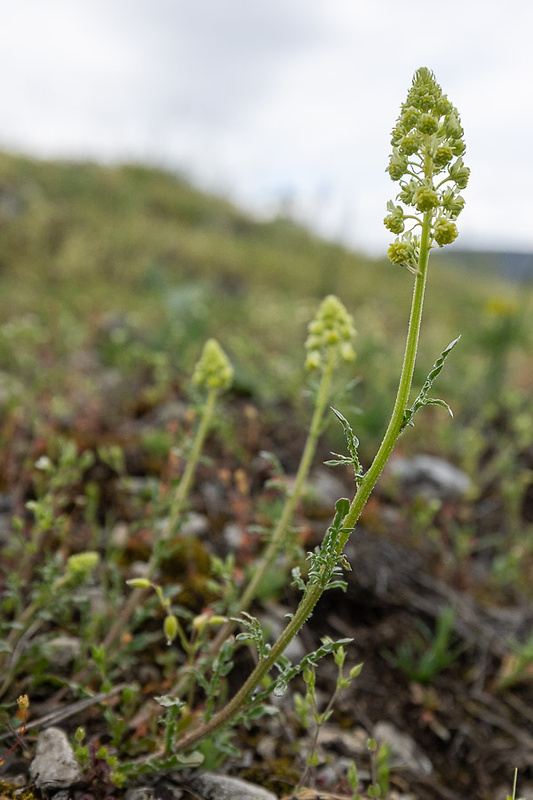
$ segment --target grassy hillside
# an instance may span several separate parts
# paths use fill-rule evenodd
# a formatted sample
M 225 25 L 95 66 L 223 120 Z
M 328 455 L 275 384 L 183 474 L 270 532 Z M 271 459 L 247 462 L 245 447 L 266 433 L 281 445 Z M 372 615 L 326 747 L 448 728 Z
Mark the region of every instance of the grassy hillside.
M 107 360 L 128 359 L 127 345 L 137 341 L 137 357 L 151 362 L 159 354 L 173 374 L 189 371 L 206 336 L 218 336 L 235 360 L 241 390 L 274 400 L 299 397 L 306 326 L 322 296 L 336 292 L 354 315 L 358 332 L 358 365 L 362 377 L 354 404 L 365 409 L 360 424 L 377 434 L 387 414 L 401 356 L 412 282 L 408 273 L 384 260 L 373 260 L 322 240 L 286 218 L 260 223 L 222 199 L 201 193 L 179 177 L 142 166 L 103 167 L 92 164 L 56 163 L 17 158 L 4 154 L 0 156 L 0 322 L 11 322 L 3 336 L 4 370 L 13 356 L 12 348 L 28 361 L 21 350 L 44 346 L 65 360 L 68 353 L 97 342 Z M 420 371 L 425 371 L 453 337 L 463 336 L 452 368 L 443 373 L 441 388 L 459 406 L 494 378 L 531 387 L 532 375 L 526 352 L 530 341 L 524 327 L 530 296 L 491 277 L 449 267 L 444 254 L 432 266 L 424 324 Z

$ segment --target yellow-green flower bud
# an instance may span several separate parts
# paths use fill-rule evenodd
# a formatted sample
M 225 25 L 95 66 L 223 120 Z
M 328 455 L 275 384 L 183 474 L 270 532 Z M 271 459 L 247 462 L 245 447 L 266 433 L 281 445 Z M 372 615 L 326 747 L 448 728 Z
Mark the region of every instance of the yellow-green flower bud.
M 134 578 L 126 581 L 127 585 L 133 588 L 138 588 L 147 589 L 152 587 L 153 585 L 148 579 L 144 578 Z
M 402 207 L 394 204 L 391 200 L 387 204 L 387 208 L 390 213 L 385 217 L 384 222 L 385 225 L 392 233 L 399 234 L 403 232 L 405 226 L 404 217 L 404 213 Z
M 322 302 L 315 317 L 309 325 L 308 330 L 309 334 L 306 343 L 307 355 L 305 365 L 308 370 L 315 370 L 321 368 L 328 361 L 331 354 L 344 361 L 352 361 L 355 357 L 353 343 L 356 333 L 353 323 L 353 319 L 339 299 L 332 295 L 328 295 Z
M 445 131 L 447 136 L 453 139 L 461 139 L 464 132 L 462 127 L 460 124 L 458 116 L 453 106 L 452 109 L 446 116 L 445 125 Z
M 321 367 L 322 363 L 322 358 L 318 350 L 311 350 L 308 354 L 306 358 L 305 365 L 305 369 L 312 371 L 316 371 Z
M 405 224 L 403 218 L 390 214 L 385 217 L 384 220 L 385 227 L 393 233 L 398 234 L 402 233 L 405 227 Z
M 442 96 L 439 100 L 436 105 L 436 110 L 440 116 L 445 116 L 449 114 L 453 110 L 453 106 L 446 96 L 442 94 Z
M 408 262 L 411 254 L 409 246 L 405 243 L 401 241 L 397 241 L 390 244 L 387 255 L 391 262 L 393 263 L 402 265 Z
M 406 160 L 399 152 L 398 148 L 394 148 L 390 161 L 388 169 L 389 174 L 392 180 L 397 181 L 404 175 L 407 170 L 408 165 Z
M 411 179 L 401 190 L 398 195 L 398 199 L 407 205 L 413 205 L 415 196 L 418 186 L 414 179 Z
M 454 156 L 460 156 L 464 154 L 466 150 L 466 145 L 462 139 L 452 140 L 451 145 L 450 145 Z
M 442 206 L 446 211 L 450 212 L 450 217 L 453 219 L 457 217 L 464 207 L 464 198 L 460 195 L 456 195 L 454 191 L 451 187 L 448 187 L 442 194 L 441 198 Z
M 412 155 L 418 151 L 420 147 L 420 141 L 418 136 L 414 133 L 410 133 L 405 136 L 400 140 L 399 145 L 400 152 L 405 155 L 408 156 Z
M 442 145 L 438 147 L 433 157 L 433 160 L 436 167 L 441 168 L 446 166 L 450 162 L 453 157 L 453 151 L 451 147 L 447 145 Z
M 425 113 L 420 116 L 417 127 L 420 132 L 424 134 L 431 135 L 438 130 L 438 122 L 432 114 Z
M 87 578 L 90 574 L 98 565 L 100 558 L 99 554 L 94 551 L 86 551 L 70 556 L 67 561 L 65 568 L 65 579 L 75 578 L 81 581 Z
M 459 157 L 449 169 L 450 176 L 455 182 L 459 189 L 464 189 L 467 185 L 470 173 L 470 168 L 465 166 L 461 157 Z
M 164 631 L 167 642 L 167 645 L 171 645 L 175 639 L 178 633 L 178 623 L 177 619 L 174 614 L 169 614 L 165 617 L 164 624 Z
M 354 349 L 351 344 L 346 342 L 342 342 L 339 349 L 340 356 L 342 360 L 348 363 L 355 360 L 355 353 Z
M 418 273 L 418 264 L 420 244 L 419 238 L 415 236 L 410 232 L 406 232 L 401 239 L 398 239 L 389 246 L 388 251 L 388 256 L 392 263 L 398 264 L 404 266 L 414 273 Z
M 417 123 L 419 118 L 419 111 L 412 106 L 403 109 L 402 114 L 402 119 L 407 131 L 414 127 Z
M 439 206 L 439 196 L 435 190 L 427 186 L 422 186 L 416 191 L 415 198 L 416 208 L 422 212 L 428 211 Z
M 217 341 L 214 339 L 209 339 L 204 346 L 202 354 L 195 368 L 192 380 L 195 385 L 208 389 L 217 389 L 221 391 L 229 389 L 233 379 L 233 369 L 229 360 Z
M 451 243 L 458 237 L 458 229 L 454 222 L 443 217 L 435 223 L 433 234 L 435 240 L 440 247 Z

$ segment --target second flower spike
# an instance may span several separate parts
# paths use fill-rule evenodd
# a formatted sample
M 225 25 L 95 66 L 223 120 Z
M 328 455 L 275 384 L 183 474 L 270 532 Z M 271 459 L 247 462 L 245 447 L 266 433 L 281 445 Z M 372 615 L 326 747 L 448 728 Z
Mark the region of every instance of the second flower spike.
M 313 370 L 324 368 L 331 358 L 348 362 L 355 360 L 353 343 L 356 333 L 352 318 L 340 300 L 335 295 L 329 295 L 322 302 L 315 317 L 309 325 L 306 343 L 307 358 L 305 363 L 306 369 Z

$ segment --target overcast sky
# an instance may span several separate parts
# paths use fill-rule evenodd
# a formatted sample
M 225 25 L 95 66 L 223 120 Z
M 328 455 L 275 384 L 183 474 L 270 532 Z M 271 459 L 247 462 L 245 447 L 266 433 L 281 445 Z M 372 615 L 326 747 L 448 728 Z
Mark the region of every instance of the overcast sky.
M 44 156 L 149 161 L 182 171 L 205 187 L 223 193 L 260 212 L 269 212 L 289 200 L 297 213 L 330 235 L 373 253 L 383 253 L 390 238 L 382 223 L 388 199 L 394 197 L 397 186 L 385 175 L 391 130 L 417 67 L 429 66 L 461 114 L 473 178 L 464 193 L 468 205 L 459 220 L 462 246 L 533 251 L 533 3 L 529 0 L 365 0 L 16 0 L 0 0 L 0 73 L 3 82 L 0 109 L 0 147 Z

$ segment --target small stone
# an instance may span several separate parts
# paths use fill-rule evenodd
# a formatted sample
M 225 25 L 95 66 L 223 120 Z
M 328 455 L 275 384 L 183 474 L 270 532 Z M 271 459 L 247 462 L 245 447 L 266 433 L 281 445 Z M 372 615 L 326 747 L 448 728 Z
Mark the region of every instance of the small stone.
M 420 749 L 414 740 L 408 735 L 400 731 L 393 725 L 387 722 L 378 722 L 373 729 L 373 738 L 380 744 L 386 743 L 390 750 L 390 762 L 392 767 L 400 767 L 409 771 L 414 775 L 425 776 L 432 774 L 433 767 L 430 761 Z
M 191 779 L 189 784 L 192 790 L 204 800 L 276 800 L 276 796 L 263 788 L 242 780 L 206 771 L 199 774 Z
M 209 521 L 208 517 L 202 514 L 194 512 L 190 512 L 183 521 L 180 528 L 180 534 L 184 536 L 189 536 L 200 537 L 205 535 L 209 530 Z
M 335 504 L 339 498 L 346 496 L 346 487 L 342 481 L 331 469 L 321 468 L 315 468 L 306 483 L 305 493 L 303 497 L 303 504 L 308 514 L 318 518 L 331 516 L 335 509 Z
M 52 800 L 71 800 L 72 796 L 71 792 L 67 789 L 63 789 L 58 792 L 54 793 Z
M 225 525 L 222 534 L 225 544 L 232 550 L 237 550 L 241 547 L 243 538 L 243 526 L 237 523 L 230 522 Z
M 155 791 L 153 787 L 145 786 L 140 786 L 132 789 L 128 789 L 125 794 L 124 800 L 155 800 L 156 796 Z
M 44 645 L 45 653 L 51 665 L 57 669 L 63 669 L 71 665 L 81 652 L 81 643 L 78 638 L 66 635 L 62 635 L 50 640 Z
M 190 799 L 192 796 L 168 781 L 159 781 L 155 787 L 155 800 L 182 800 L 185 796 Z
M 429 455 L 419 455 L 412 458 L 393 458 L 387 468 L 388 473 L 401 482 L 412 494 L 440 500 L 459 498 L 465 495 L 471 487 L 470 478 L 461 470 L 443 459 Z
M 69 787 L 78 782 L 81 776 L 81 772 L 72 749 L 64 732 L 58 728 L 52 727 L 42 731 L 38 736 L 36 748 L 36 754 L 30 766 L 30 774 L 37 788 L 52 789 L 56 788 L 60 789 Z

